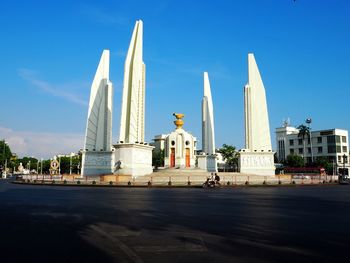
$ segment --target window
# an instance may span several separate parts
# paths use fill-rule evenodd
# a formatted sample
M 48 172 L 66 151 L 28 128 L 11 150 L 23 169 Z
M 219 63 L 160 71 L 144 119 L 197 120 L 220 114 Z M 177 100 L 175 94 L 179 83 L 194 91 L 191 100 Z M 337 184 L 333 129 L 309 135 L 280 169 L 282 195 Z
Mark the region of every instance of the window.
M 347 137 L 346 136 L 342 136 L 342 142 L 345 143 L 347 142 Z
M 302 139 L 298 139 L 298 144 L 301 145 L 302 145 L 303 140 Z
M 336 151 L 337 153 L 341 153 L 341 146 L 336 146 Z
M 322 143 L 322 137 L 317 137 L 317 143 Z
M 290 154 L 294 154 L 294 149 L 290 149 Z
M 299 154 L 303 154 L 303 148 L 299 148 L 298 151 L 299 149 Z
M 308 144 L 312 143 L 310 142 L 310 138 L 308 138 L 307 143 Z
M 336 138 L 336 143 L 340 143 L 341 140 L 339 135 L 337 135 Z
M 309 146 L 308 151 L 308 153 L 311 154 L 311 148 Z
M 346 153 L 347 153 L 347 146 L 343 146 L 342 149 L 343 147 L 343 152 Z
M 294 140 L 292 139 L 289 140 L 289 145 L 292 146 L 294 145 Z
M 325 131 L 321 131 L 320 134 L 321 135 L 325 136 L 326 135 L 330 135 L 334 134 L 333 131 L 334 130 L 329 130 Z
M 335 144 L 335 136 L 327 136 L 327 143 L 330 144 Z
M 335 145 L 329 145 L 328 148 L 328 153 L 335 153 L 336 152 L 336 148 Z
M 171 142 L 172 147 L 173 146 L 175 145 L 175 141 L 173 139 Z
M 342 162 L 342 156 L 338 156 L 338 162 Z
M 322 147 L 318 147 L 318 153 L 322 153 L 323 152 L 323 148 Z

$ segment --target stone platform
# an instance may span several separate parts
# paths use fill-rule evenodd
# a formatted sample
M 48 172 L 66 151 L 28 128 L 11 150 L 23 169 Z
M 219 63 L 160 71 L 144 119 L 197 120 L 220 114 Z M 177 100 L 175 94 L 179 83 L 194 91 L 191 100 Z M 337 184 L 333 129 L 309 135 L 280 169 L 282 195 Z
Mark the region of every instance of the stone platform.
M 205 182 L 207 178 L 211 176 L 211 173 L 204 170 L 198 169 L 166 169 L 162 170 L 159 170 L 149 175 L 135 177 L 129 176 L 117 175 L 119 176 L 111 175 L 109 176 L 107 175 L 103 177 L 103 182 L 108 182 L 112 181 L 121 184 L 126 184 L 129 182 L 135 185 L 147 185 L 149 181 L 154 185 L 167 185 L 170 181 L 172 185 L 187 185 L 189 181 L 193 185 L 201 185 Z M 279 181 L 286 184 L 291 182 L 290 176 L 286 175 L 282 176 L 262 176 L 249 174 L 235 173 L 217 173 L 220 177 L 221 184 L 241 185 L 250 184 L 263 184 L 264 181 L 271 184 L 278 184 Z

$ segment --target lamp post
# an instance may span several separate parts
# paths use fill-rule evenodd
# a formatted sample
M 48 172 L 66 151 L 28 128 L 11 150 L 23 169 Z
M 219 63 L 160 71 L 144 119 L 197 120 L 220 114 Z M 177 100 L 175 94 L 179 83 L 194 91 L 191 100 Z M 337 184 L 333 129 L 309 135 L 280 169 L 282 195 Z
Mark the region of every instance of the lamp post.
M 71 153 L 70 156 L 70 175 L 72 175 L 72 159 L 73 153 Z
M 2 155 L 4 159 L 3 160 L 3 164 L 2 168 L 4 169 L 3 171 L 3 175 L 6 175 L 6 168 L 7 162 L 6 163 L 5 159 L 7 160 L 7 158 L 5 158 L 5 153 L 6 144 L 7 144 L 5 140 L 3 140 L 3 155 Z
M 311 126 L 312 120 L 311 118 L 307 118 L 306 121 L 305 121 L 309 128 L 309 136 L 310 140 L 311 154 L 311 161 L 313 164 L 313 154 L 312 137 Z
M 344 179 L 345 175 L 345 166 L 347 162 L 347 157 L 345 153 L 343 156 L 343 173 L 342 174 Z
M 59 171 L 58 172 L 60 176 L 61 172 L 61 155 L 58 155 L 59 159 L 59 165 L 58 169 Z
M 43 166 L 42 168 L 43 163 L 42 162 L 43 162 L 43 158 L 41 158 L 41 175 L 43 176 L 42 171 Z
M 5 155 L 6 151 L 6 147 L 7 143 L 4 139 L 3 141 L 3 157 L 5 158 L 4 163 L 4 171 L 5 177 L 6 179 L 7 167 L 7 157 Z

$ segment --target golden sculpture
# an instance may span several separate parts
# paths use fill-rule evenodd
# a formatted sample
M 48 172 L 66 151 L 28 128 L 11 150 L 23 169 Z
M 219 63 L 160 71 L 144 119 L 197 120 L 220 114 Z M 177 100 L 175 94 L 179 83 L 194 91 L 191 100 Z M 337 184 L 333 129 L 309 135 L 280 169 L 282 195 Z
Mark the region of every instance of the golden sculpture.
M 176 121 L 175 119 L 174 124 L 176 125 L 176 129 L 178 129 L 182 128 L 183 124 L 184 126 L 184 121 L 182 119 L 185 115 L 181 113 L 173 113 L 173 117 L 174 116 L 176 117 Z

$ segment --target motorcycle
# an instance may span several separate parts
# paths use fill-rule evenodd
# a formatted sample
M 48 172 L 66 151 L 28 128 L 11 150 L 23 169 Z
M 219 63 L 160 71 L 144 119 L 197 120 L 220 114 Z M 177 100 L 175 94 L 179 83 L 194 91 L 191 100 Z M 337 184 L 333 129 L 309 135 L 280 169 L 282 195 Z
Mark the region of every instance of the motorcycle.
M 203 188 L 213 188 L 221 185 L 220 184 L 218 181 L 211 179 L 207 178 L 206 183 L 205 181 L 202 185 Z

